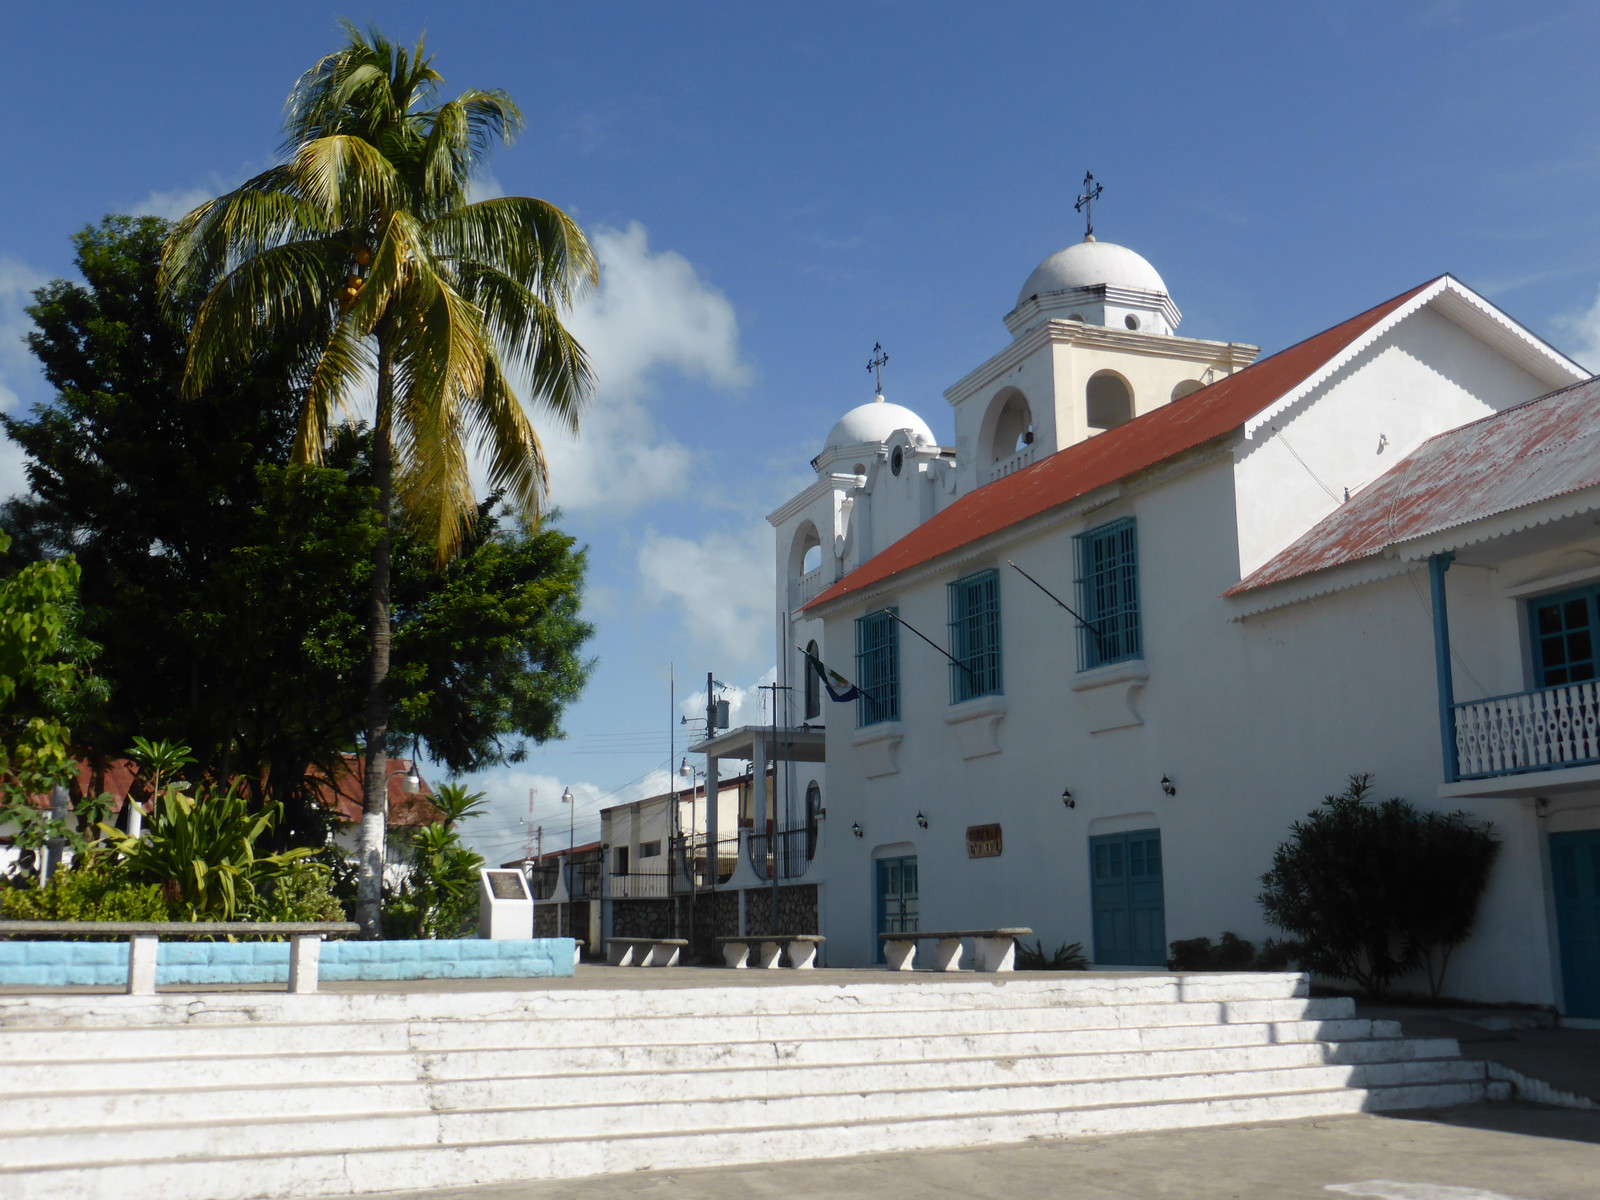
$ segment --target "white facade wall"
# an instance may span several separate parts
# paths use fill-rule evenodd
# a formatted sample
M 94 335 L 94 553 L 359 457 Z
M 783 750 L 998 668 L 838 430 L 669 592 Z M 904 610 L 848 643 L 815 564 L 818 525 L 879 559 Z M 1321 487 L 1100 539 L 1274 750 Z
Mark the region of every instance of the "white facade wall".
M 1476 936 L 1451 961 L 1450 992 L 1492 1000 L 1555 1003 L 1555 962 L 1543 910 L 1544 870 L 1532 801 L 1509 799 L 1439 800 L 1442 766 L 1426 568 L 1239 621 L 1221 593 L 1233 584 L 1230 464 L 1215 457 L 1190 473 L 1091 516 L 1026 537 L 828 619 L 831 635 L 845 638 L 856 613 L 889 604 L 930 637 L 943 632 L 946 583 L 988 565 L 1001 564 L 1005 713 L 996 730 L 999 752 L 967 759 L 949 729 L 948 663 L 903 630 L 900 642 L 902 719 L 897 772 L 869 780 L 850 719 L 829 722 L 830 825 L 827 862 L 830 959 L 836 966 L 871 961 L 875 936 L 873 859 L 917 854 L 922 928 L 1029 925 L 1050 948 L 1064 941 L 1093 946 L 1088 837 L 1148 827 L 1162 830 L 1167 941 L 1232 931 L 1256 941 L 1270 935 L 1256 901 L 1260 876 L 1291 826 L 1355 773 L 1371 772 L 1380 795 L 1400 795 L 1423 807 L 1462 808 L 1492 822 L 1504 845 Z M 1012 557 L 1062 597 L 1072 597 L 1072 534 L 1127 514 L 1137 518 L 1147 683 L 1081 691 L 1072 620 L 1003 562 Z M 1515 612 L 1485 602 L 1483 585 L 1451 581 L 1452 628 L 1507 691 L 1522 688 Z M 999 858 L 967 859 L 965 827 L 1001 823 L 1005 850 Z M 1104 700 L 1099 691 L 1133 707 L 1142 723 L 1090 733 Z M 1177 786 L 1172 798 L 1159 788 L 1164 774 Z M 864 838 L 840 836 L 858 821 Z M 1062 788 L 1072 791 L 1076 808 L 1064 807 Z

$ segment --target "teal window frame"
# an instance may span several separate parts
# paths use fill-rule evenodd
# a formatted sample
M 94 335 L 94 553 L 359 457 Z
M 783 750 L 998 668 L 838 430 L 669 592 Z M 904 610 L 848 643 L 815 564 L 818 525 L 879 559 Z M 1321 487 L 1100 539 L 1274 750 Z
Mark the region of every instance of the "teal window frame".
M 1143 657 L 1136 520 L 1130 516 L 1089 530 L 1074 536 L 1075 581 L 1082 623 L 1078 626 L 1078 659 L 1080 671 Z
M 1533 598 L 1527 602 L 1528 632 L 1536 687 L 1547 688 L 1594 680 L 1600 676 L 1600 586 L 1591 586 Z
M 999 571 L 991 568 L 957 580 L 948 585 L 950 653 L 954 661 L 949 664 L 950 702 L 956 704 L 981 697 L 1002 694 Z
M 898 622 L 893 608 L 884 608 L 856 619 L 856 684 L 861 693 L 857 700 L 857 726 L 863 727 L 899 719 Z

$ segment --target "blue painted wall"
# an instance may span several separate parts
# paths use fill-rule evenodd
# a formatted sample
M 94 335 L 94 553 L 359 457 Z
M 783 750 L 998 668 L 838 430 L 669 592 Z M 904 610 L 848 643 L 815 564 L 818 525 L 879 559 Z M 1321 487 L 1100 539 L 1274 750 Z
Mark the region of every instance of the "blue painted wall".
M 530 978 L 570 976 L 574 973 L 574 941 L 568 937 L 523 940 L 332 941 L 322 944 L 318 978 L 325 981 L 467 978 Z M 0 941 L 0 985 L 121 987 L 127 981 L 127 942 Z M 283 941 L 243 943 L 164 941 L 158 946 L 157 985 L 287 983 L 289 944 Z

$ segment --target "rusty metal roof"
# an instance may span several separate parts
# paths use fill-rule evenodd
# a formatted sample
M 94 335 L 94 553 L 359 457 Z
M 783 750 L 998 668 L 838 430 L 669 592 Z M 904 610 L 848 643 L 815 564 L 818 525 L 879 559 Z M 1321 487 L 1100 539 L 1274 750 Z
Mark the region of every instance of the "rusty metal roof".
M 1067 447 L 1022 470 L 971 491 L 848 574 L 803 607 L 809 611 L 1155 465 L 1233 431 L 1312 376 L 1388 316 L 1438 282 L 1436 278 L 1185 397 L 1141 415 L 1117 427 Z
M 1516 510 L 1600 484 L 1600 379 L 1592 378 L 1435 436 L 1226 593 L 1235 595 L 1381 554 L 1392 546 Z

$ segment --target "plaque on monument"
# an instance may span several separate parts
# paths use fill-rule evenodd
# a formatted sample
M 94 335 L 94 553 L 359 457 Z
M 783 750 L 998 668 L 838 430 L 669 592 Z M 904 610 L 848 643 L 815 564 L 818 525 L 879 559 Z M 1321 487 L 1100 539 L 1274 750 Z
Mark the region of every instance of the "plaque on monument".
M 518 870 L 484 868 L 479 870 L 480 882 L 479 909 L 479 937 L 492 940 L 528 939 L 532 937 L 534 900 L 524 875 Z

